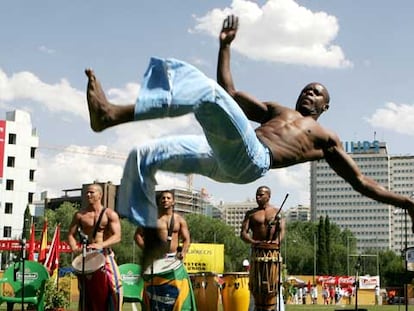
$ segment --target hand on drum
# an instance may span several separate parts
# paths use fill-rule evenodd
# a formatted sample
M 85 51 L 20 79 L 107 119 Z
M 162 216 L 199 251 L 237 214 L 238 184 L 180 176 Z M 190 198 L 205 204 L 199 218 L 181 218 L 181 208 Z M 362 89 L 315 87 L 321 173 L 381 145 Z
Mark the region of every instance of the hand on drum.
M 182 252 L 177 252 L 176 257 L 177 259 L 182 261 L 184 258 L 184 257 Z
M 91 243 L 87 245 L 87 249 L 88 251 L 95 250 L 99 250 L 103 249 L 103 247 L 102 243 Z
M 272 244 L 279 245 L 279 242 L 276 240 L 269 240 L 259 241 L 255 240 L 252 244 L 254 245 L 265 244 Z

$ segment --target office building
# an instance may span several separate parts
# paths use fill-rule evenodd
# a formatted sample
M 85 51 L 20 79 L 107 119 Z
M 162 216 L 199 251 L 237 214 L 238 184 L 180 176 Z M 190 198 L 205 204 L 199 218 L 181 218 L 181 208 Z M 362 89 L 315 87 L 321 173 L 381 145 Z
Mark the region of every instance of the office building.
M 36 190 L 35 173 L 37 168 L 36 151 L 39 144 L 39 140 L 36 130 L 32 126 L 30 114 L 24 111 L 17 110 L 6 113 L 6 120 L 0 120 L 0 216 L 1 220 L 0 227 L 0 234 L 2 239 L 16 239 L 21 238 L 24 220 L 24 215 L 25 209 L 29 206 L 32 217 L 36 212 L 33 204 L 34 195 Z
M 357 240 L 357 247 L 359 252 L 369 249 L 386 250 L 390 249 L 399 252 L 401 248 L 401 218 L 397 209 L 393 206 L 375 201 L 360 194 L 353 190 L 351 186 L 335 173 L 324 160 L 311 162 L 311 219 L 316 222 L 320 216 L 328 215 L 331 222 L 336 224 L 342 229 L 349 229 L 355 236 Z M 373 141 L 374 142 L 364 141 L 362 142 L 345 142 L 343 147 L 358 165 L 363 174 L 373 179 L 387 189 L 406 196 L 410 196 L 414 189 L 414 156 L 390 156 L 385 142 Z M 413 238 L 409 238 L 410 242 L 414 242 Z

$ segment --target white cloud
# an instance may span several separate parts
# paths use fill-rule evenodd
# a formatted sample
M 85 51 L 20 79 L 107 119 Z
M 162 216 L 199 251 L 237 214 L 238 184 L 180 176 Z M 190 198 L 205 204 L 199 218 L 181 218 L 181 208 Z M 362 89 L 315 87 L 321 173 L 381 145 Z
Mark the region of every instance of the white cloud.
M 48 197 L 59 197 L 63 195 L 62 189 L 80 188 L 82 184 L 90 183 L 94 181 L 107 182 L 109 181 L 117 185 L 119 184 L 123 173 L 123 168 L 127 153 L 123 153 L 115 152 L 104 145 L 92 147 L 72 145 L 64 148 L 51 149 L 47 151 L 44 150 L 38 154 L 38 162 L 39 168 L 36 176 L 37 188 L 39 192 L 48 191 Z M 162 172 L 157 172 L 156 177 L 160 188 L 185 187 L 185 182 L 184 176 Z
M 39 103 L 52 112 L 67 112 L 85 118 L 87 117 L 85 94 L 73 88 L 66 79 L 61 79 L 60 83 L 52 84 L 48 84 L 42 81 L 34 74 L 26 71 L 15 73 L 10 77 L 7 76 L 5 72 L 0 69 L 0 100 L 7 102 L 22 100 L 31 100 Z
M 374 127 L 378 128 L 383 128 L 391 130 L 396 132 L 413 136 L 414 134 L 414 105 L 402 104 L 398 104 L 391 102 L 386 103 L 385 107 L 377 109 L 372 116 L 365 119 Z
M 47 47 L 43 45 L 42 45 L 38 47 L 38 50 L 44 53 L 49 54 L 54 54 L 56 51 L 53 49 Z
M 341 47 L 333 43 L 339 31 L 337 18 L 324 12 L 313 12 L 306 8 L 301 6 L 293 0 L 268 0 L 261 6 L 251 1 L 241 0 L 233 0 L 231 6 L 223 9 L 215 9 L 200 17 L 194 17 L 198 23 L 191 32 L 202 32 L 217 38 L 224 18 L 228 15 L 233 14 L 239 16 L 239 31 L 232 47 L 241 54 L 253 59 L 294 64 L 302 64 L 310 66 L 317 66 L 334 68 L 349 67 L 353 63 L 346 59 Z

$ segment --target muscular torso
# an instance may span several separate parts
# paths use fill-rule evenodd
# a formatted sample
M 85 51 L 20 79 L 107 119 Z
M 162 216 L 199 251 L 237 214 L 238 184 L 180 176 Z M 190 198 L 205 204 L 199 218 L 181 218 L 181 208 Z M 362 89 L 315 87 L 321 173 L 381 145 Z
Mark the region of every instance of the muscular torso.
M 107 210 L 103 215 L 97 230 L 95 238 L 93 238 L 93 234 L 95 226 L 99 219 L 100 211 L 81 210 L 77 213 L 78 223 L 84 233 L 88 235 L 89 239 L 89 242 L 94 243 L 101 243 L 108 238 L 111 234 L 108 224 L 108 217 L 107 212 L 111 212 Z
M 269 231 L 270 236 L 268 236 L 268 224 L 275 220 L 275 216 L 277 212 L 277 209 L 270 206 L 264 209 L 260 208 L 256 208 L 250 211 L 248 215 L 248 226 L 252 233 L 252 239 L 259 241 L 265 241 L 271 239 L 274 232 L 274 226 L 272 227 L 273 229 L 270 233 Z
M 172 232 L 172 239 L 170 244 L 170 248 L 169 252 L 176 252 L 179 244 L 179 237 L 181 222 L 181 216 L 175 213 L 174 214 L 174 226 Z M 167 241 L 169 226 L 170 228 L 170 223 L 172 215 L 165 214 L 160 217 L 157 221 L 157 226 L 160 237 L 162 240 Z
M 268 108 L 268 121 L 263 123 L 256 129 L 256 133 L 259 139 L 271 150 L 273 157 L 272 168 L 277 168 L 284 167 L 303 162 L 320 159 L 324 157 L 324 149 L 328 148 L 330 144 L 334 144 L 338 143 L 332 138 L 331 133 L 323 129 L 312 117 L 303 117 L 299 112 L 279 105 L 275 103 L 265 103 Z

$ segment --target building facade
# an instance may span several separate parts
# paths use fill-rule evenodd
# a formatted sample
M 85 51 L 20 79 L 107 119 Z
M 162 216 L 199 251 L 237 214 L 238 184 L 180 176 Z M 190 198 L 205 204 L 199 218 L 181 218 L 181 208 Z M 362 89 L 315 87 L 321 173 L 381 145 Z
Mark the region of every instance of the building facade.
M 221 203 L 219 208 L 222 212 L 221 216 L 222 221 L 233 228 L 236 236 L 240 234 L 241 226 L 246 212 L 258 206 L 255 200 L 251 201 L 241 202 L 235 202 Z
M 21 237 L 23 226 L 25 209 L 29 206 L 32 216 L 35 212 L 33 202 L 36 189 L 35 174 L 37 168 L 36 151 L 39 144 L 39 140 L 36 130 L 32 126 L 30 114 L 20 110 L 15 110 L 6 113 L 6 120 L 0 120 L 0 219 L 2 219 L 0 226 L 0 235 L 2 239 L 16 239 Z
M 349 229 L 355 236 L 357 240 L 357 247 L 359 252 L 369 249 L 386 250 L 390 249 L 399 252 L 401 248 L 401 237 L 402 230 L 400 217 L 397 217 L 399 210 L 393 206 L 378 202 L 364 196 L 353 190 L 351 186 L 335 173 L 324 160 L 311 162 L 311 221 L 317 221 L 320 216 L 329 216 L 330 221 L 336 224 L 342 229 Z M 386 143 L 377 141 L 364 141 L 362 142 L 345 142 L 343 147 L 358 165 L 363 174 L 371 178 L 387 189 L 406 196 L 410 196 L 414 189 L 414 156 L 401 157 L 388 155 Z M 409 237 L 411 244 L 413 239 Z
M 311 218 L 310 213 L 310 207 L 308 206 L 298 205 L 299 206 L 288 208 L 284 214 L 287 222 L 301 221 L 303 222 L 310 221 Z

